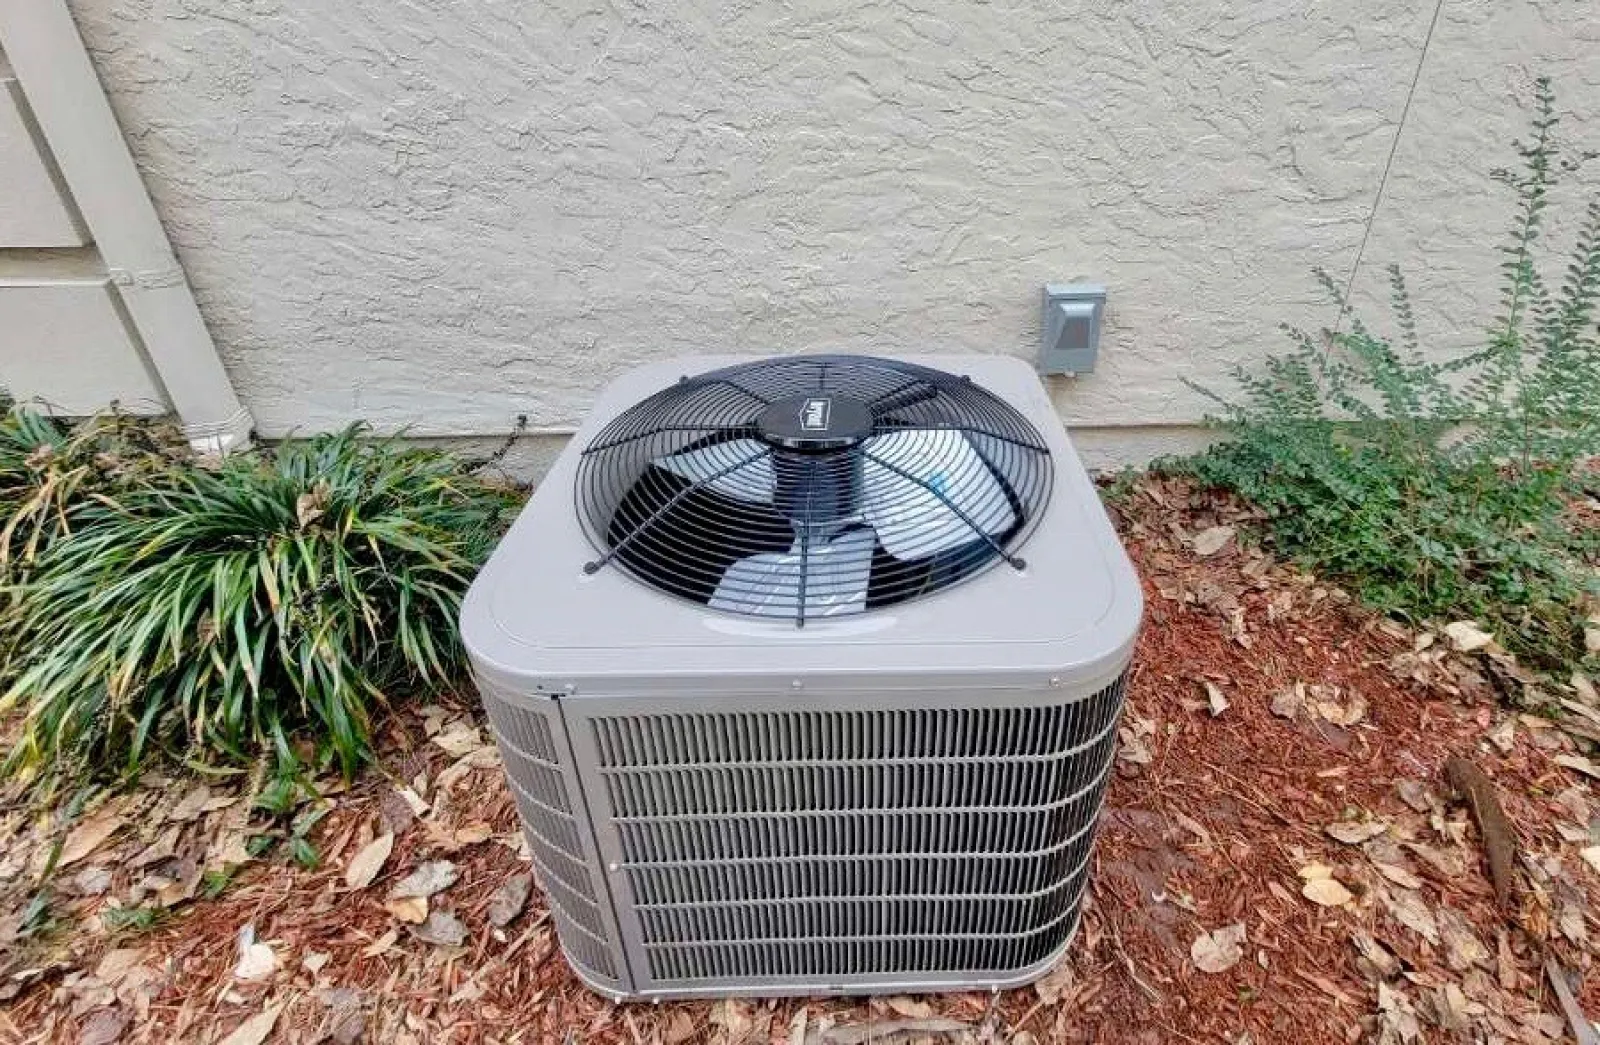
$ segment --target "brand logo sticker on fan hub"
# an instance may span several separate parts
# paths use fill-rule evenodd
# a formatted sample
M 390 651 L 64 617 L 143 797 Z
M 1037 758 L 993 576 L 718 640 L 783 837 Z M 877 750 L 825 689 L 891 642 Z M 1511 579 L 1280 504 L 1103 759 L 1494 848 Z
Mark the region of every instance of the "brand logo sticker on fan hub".
M 831 399 L 824 397 L 806 398 L 800 412 L 800 423 L 802 430 L 810 432 L 823 432 L 828 431 L 832 405 Z

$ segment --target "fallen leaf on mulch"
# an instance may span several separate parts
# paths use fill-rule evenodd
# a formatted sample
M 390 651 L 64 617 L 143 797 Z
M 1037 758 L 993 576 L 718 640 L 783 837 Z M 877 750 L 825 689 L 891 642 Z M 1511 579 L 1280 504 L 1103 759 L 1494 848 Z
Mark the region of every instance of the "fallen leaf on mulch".
M 1076 978 L 1070 961 L 1062 960 L 1041 978 L 1034 983 L 1034 989 L 1041 1003 L 1048 1005 L 1058 1004 L 1063 996 L 1073 988 Z
M 664 1033 L 664 1039 L 665 1045 L 680 1045 L 694 1036 L 696 1032 L 695 1022 L 682 1010 L 677 1010 L 669 1021 Z
M 1320 717 L 1332 724 L 1340 726 L 1353 726 L 1365 717 L 1368 707 L 1366 700 L 1360 693 L 1350 692 L 1347 699 L 1342 699 L 1337 687 L 1313 686 L 1310 693 L 1314 699 L 1310 705 Z
M 1118 733 L 1119 741 L 1118 757 L 1126 762 L 1138 765 L 1147 765 L 1153 762 L 1153 755 L 1144 740 L 1155 733 L 1155 723 L 1149 719 L 1133 717 L 1126 726 L 1119 729 Z
M 1557 923 L 1558 929 L 1569 942 L 1585 947 L 1589 940 L 1584 909 L 1575 904 L 1563 903 L 1559 909 Z
M 1338 841 L 1351 845 L 1359 845 L 1383 834 L 1388 830 L 1389 826 L 1386 822 L 1374 820 L 1367 821 L 1341 821 L 1327 825 L 1324 830 L 1331 837 Z
M 962 1036 L 970 1033 L 973 1029 L 970 1024 L 946 1018 L 932 1018 L 894 1021 L 878 1021 L 863 1025 L 837 1026 L 818 1031 L 807 1039 L 807 1045 L 865 1045 L 869 1042 L 892 1042 L 915 1038 L 922 1035 Z M 737 1040 L 730 1034 L 730 1039 Z
M 934 1016 L 934 1008 L 925 1001 L 902 996 L 890 996 L 885 1000 L 885 1004 L 899 1015 L 909 1018 L 925 1019 Z
M 127 948 L 117 948 L 104 953 L 94 971 L 95 978 L 108 985 L 115 986 L 132 969 L 139 965 L 145 956 L 141 949 Z
M 394 886 L 390 894 L 392 898 L 406 898 L 417 897 L 426 899 L 446 889 L 456 881 L 459 875 L 456 865 L 449 861 L 440 860 L 424 862 Z
M 110 888 L 112 877 L 110 870 L 104 866 L 94 865 L 84 869 L 71 879 L 69 883 L 73 891 L 82 896 L 95 896 L 102 895 Z
M 1580 850 L 1580 855 L 1585 862 L 1594 870 L 1600 874 L 1600 845 L 1586 847 Z
M 1336 880 L 1330 877 L 1321 877 L 1308 880 L 1302 888 L 1302 895 L 1320 906 L 1329 907 L 1339 906 L 1353 899 L 1353 894 Z
M 337 1045 L 352 1045 L 361 1040 L 365 1029 L 365 1015 L 363 1011 L 368 999 L 364 991 L 348 988 L 333 988 L 316 991 L 316 995 L 319 1001 L 330 1010 L 327 1039 Z
M 426 897 L 402 897 L 385 900 L 384 908 L 399 921 L 410 924 L 420 924 L 428 918 L 429 904 Z
M 421 941 L 436 945 L 453 947 L 462 945 L 468 937 L 467 927 L 453 914 L 445 911 L 434 911 L 419 925 L 414 926 L 409 929 L 412 936 Z
M 1420 843 L 1405 843 L 1406 848 L 1447 878 L 1456 878 L 1466 873 L 1467 863 L 1463 855 L 1456 850 L 1446 850 Z
M 1462 990 L 1454 983 L 1448 983 L 1433 992 L 1428 999 L 1431 1003 L 1432 1016 L 1441 1029 L 1458 1036 L 1466 1034 L 1469 1029 L 1471 1005 Z
M 1357 932 L 1350 937 L 1359 954 L 1372 967 L 1372 971 L 1378 978 L 1387 979 L 1397 974 L 1401 968 L 1399 960 L 1385 947 L 1368 934 L 1363 932 Z
M 269 978 L 276 970 L 279 964 L 276 955 L 270 946 L 255 939 L 255 930 L 253 925 L 247 925 L 240 930 L 238 937 L 238 960 L 234 969 L 235 978 L 246 981 L 254 981 Z
M 714 1004 L 710 1014 L 710 1022 L 723 1028 L 726 1038 L 734 1042 L 740 1041 L 749 1033 L 753 1026 L 748 1003 L 735 999 L 725 999 Z
M 1417 933 L 1431 944 L 1438 945 L 1440 941 L 1439 928 L 1434 915 L 1419 893 L 1403 890 L 1396 894 L 1384 893 L 1382 897 L 1384 905 L 1395 921 Z
M 345 871 L 345 883 L 348 888 L 357 889 L 364 889 L 375 879 L 392 851 L 395 839 L 393 833 L 385 832 L 361 849 L 351 860 Z
M 469 722 L 463 720 L 452 725 L 448 728 L 430 738 L 432 742 L 453 757 L 459 758 L 486 746 L 478 730 Z
M 530 873 L 514 874 L 498 887 L 489 902 L 486 911 L 486 917 L 490 925 L 496 928 L 502 928 L 509 924 L 519 915 L 525 906 L 531 890 L 532 879 Z
M 1380 981 L 1378 985 L 1379 1033 L 1377 1041 L 1381 1045 L 1401 1045 L 1422 1040 L 1421 1028 L 1414 1009 L 1409 1001 L 1403 994 Z
M 1218 716 L 1230 706 L 1229 702 L 1220 688 L 1214 683 L 1208 680 L 1203 680 L 1203 684 L 1207 694 L 1208 708 L 1212 717 Z
M 1485 734 L 1485 738 L 1503 753 L 1508 753 L 1514 748 L 1516 721 L 1515 717 L 1507 715 L 1494 729 Z
M 92 854 L 124 825 L 121 803 L 113 801 L 105 806 L 85 820 L 74 826 L 65 839 L 57 861 L 57 868 L 64 868 L 85 858 Z
M 1445 635 L 1449 638 L 1452 646 L 1457 652 L 1470 653 L 1484 648 L 1494 641 L 1493 634 L 1483 630 L 1473 621 L 1458 621 L 1448 624 L 1444 629 Z
M 391 928 L 376 940 L 361 951 L 362 957 L 377 957 L 387 952 L 398 939 L 398 932 Z
M 1384 877 L 1395 884 L 1408 889 L 1420 889 L 1423 883 L 1414 873 L 1402 865 L 1374 860 L 1373 865 Z
M 1553 757 L 1557 764 L 1577 771 L 1591 778 L 1600 779 L 1600 766 L 1597 766 L 1588 759 L 1577 755 L 1559 754 Z
M 1470 923 L 1463 915 L 1447 907 L 1442 907 L 1437 911 L 1436 919 L 1448 964 L 1454 971 L 1463 972 L 1478 965 L 1488 970 L 1492 965 L 1491 954 L 1474 932 Z
M 283 1006 L 281 1004 L 272 1006 L 245 1021 L 218 1044 L 220 1045 L 261 1045 L 272 1032 Z
M 431 807 L 412 787 L 396 787 L 395 792 L 404 803 L 414 817 L 420 817 L 426 814 Z
M 131 1018 L 129 1013 L 120 1005 L 113 1006 L 98 1009 L 87 1018 L 80 1030 L 77 1045 L 111 1045 L 120 1039 Z
M 1423 813 L 1430 812 L 1437 801 L 1431 790 L 1421 781 L 1410 779 L 1403 779 L 1396 782 L 1396 791 L 1403 802 L 1416 812 Z
M 1208 557 L 1215 554 L 1224 548 L 1233 538 L 1236 532 L 1234 526 L 1212 526 L 1196 534 L 1193 539 L 1193 548 L 1196 554 L 1203 557 Z
M 1270 709 L 1273 714 L 1279 717 L 1293 720 L 1304 708 L 1304 685 L 1297 683 L 1295 688 L 1282 691 L 1273 696 L 1270 705 Z
M 1190 949 L 1191 960 L 1200 971 L 1213 974 L 1222 973 L 1236 965 L 1242 957 L 1242 945 L 1247 937 L 1244 923 L 1234 923 L 1209 932 L 1202 932 L 1193 942 Z

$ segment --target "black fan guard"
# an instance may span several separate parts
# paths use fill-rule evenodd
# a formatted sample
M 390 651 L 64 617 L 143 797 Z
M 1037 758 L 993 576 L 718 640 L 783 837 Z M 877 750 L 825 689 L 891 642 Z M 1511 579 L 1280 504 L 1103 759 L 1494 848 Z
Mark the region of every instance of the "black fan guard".
M 895 361 L 861 356 L 819 355 L 759 361 L 687 377 L 625 411 L 602 429 L 582 452 L 575 485 L 582 528 L 600 555 L 583 567 L 591 573 L 613 564 L 663 592 L 731 613 L 796 621 L 864 611 L 932 595 L 1003 561 L 1020 570 L 1026 565 L 1016 552 L 1043 517 L 1053 477 L 1050 453 L 1039 433 L 1014 409 L 966 377 Z

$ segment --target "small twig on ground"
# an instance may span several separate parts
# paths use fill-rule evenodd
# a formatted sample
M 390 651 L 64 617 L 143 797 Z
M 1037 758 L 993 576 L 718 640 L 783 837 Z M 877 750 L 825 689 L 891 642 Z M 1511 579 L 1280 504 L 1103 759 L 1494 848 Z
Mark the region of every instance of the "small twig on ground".
M 500 956 L 502 961 L 510 959 L 532 936 L 548 919 L 549 915 L 547 910 L 533 920 L 525 930 Z
M 1008 1027 L 1008 1037 L 1013 1037 L 1027 1026 L 1029 1021 L 1044 1007 L 1045 1003 L 1043 999 L 1039 999 L 1014 1023 Z
M 1147 984 L 1138 974 L 1137 969 L 1123 942 L 1114 919 L 1108 915 L 1103 919 L 1110 932 L 1115 946 L 1132 982 L 1142 990 L 1152 1001 L 1161 1002 L 1163 998 L 1159 991 Z
M 1600 1036 L 1595 1033 L 1593 1026 L 1583 1012 L 1574 995 L 1564 972 L 1552 958 L 1545 961 L 1545 971 L 1569 1024 L 1578 1045 L 1600 1045 Z
M 1446 775 L 1452 787 L 1466 799 L 1482 837 L 1496 899 L 1502 911 L 1510 911 L 1517 847 L 1516 839 L 1502 808 L 1494 784 L 1475 764 L 1459 756 L 1450 756 L 1445 763 Z
M 1282 813 L 1265 805 L 1243 793 L 1236 792 L 1231 797 L 1244 802 L 1263 814 L 1285 825 L 1293 825 L 1294 821 Z M 1208 762 L 1200 762 L 1204 767 L 1230 780 L 1241 788 L 1250 787 L 1245 781 L 1221 768 Z

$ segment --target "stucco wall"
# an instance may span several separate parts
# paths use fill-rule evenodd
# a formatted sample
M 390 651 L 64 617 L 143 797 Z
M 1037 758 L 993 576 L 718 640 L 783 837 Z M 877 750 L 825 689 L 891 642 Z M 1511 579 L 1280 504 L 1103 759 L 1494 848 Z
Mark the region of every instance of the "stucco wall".
M 1434 6 L 1431 0 L 1135 0 L 1099 3 L 839 0 L 508 3 L 399 0 L 71 0 L 79 22 L 240 393 L 268 436 L 334 426 L 356 417 L 442 436 L 505 432 L 522 412 L 536 428 L 571 425 L 609 373 L 660 354 L 824 349 L 1035 353 L 1038 285 L 1082 276 L 1107 282 L 1111 296 L 1099 372 L 1056 387 L 1059 407 L 1108 461 L 1178 442 L 1203 408 L 1179 377 L 1218 383 L 1226 366 L 1276 346 L 1278 322 L 1321 324 L 1334 314 L 1308 275 L 1313 264 L 1347 275 L 1363 237 Z M 1516 106 L 1539 71 L 1555 76 L 1565 109 L 1600 110 L 1600 6 L 1586 0 L 1446 0 L 1356 286 L 1390 259 L 1417 267 L 1423 321 L 1442 337 L 1461 338 L 1482 323 L 1506 211 L 1487 175 L 1526 116 Z M 1600 143 L 1600 119 L 1571 122 Z

